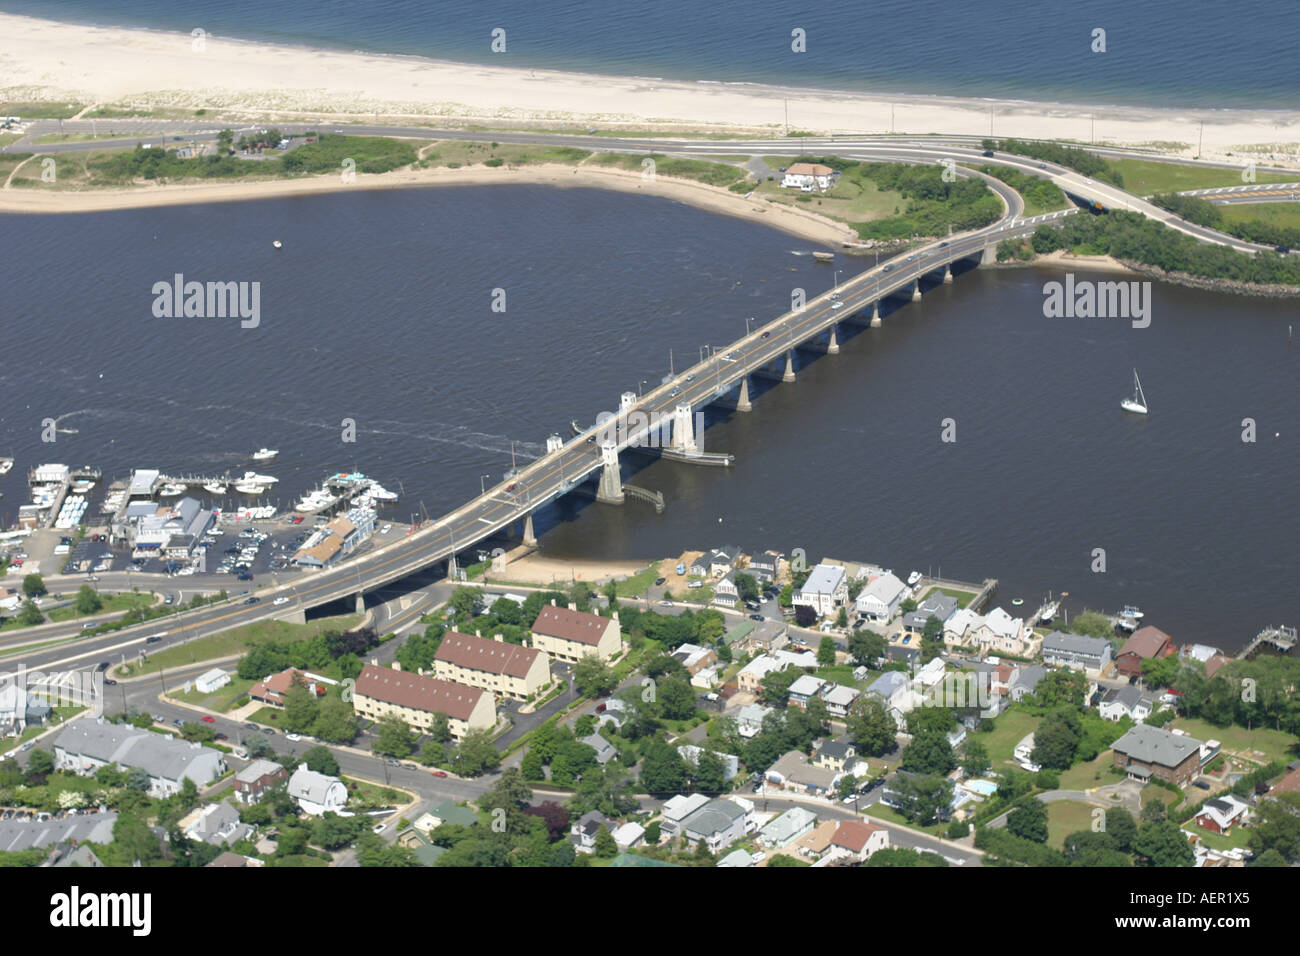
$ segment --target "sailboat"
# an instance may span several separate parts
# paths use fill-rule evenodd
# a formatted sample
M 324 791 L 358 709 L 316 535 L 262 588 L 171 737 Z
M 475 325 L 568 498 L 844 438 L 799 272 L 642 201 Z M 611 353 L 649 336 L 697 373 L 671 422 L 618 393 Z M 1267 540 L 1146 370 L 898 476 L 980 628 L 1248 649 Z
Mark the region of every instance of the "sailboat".
M 1139 379 L 1135 368 L 1134 371 L 1135 389 L 1133 397 L 1122 400 L 1121 406 L 1124 410 L 1143 415 L 1148 414 L 1148 409 Z

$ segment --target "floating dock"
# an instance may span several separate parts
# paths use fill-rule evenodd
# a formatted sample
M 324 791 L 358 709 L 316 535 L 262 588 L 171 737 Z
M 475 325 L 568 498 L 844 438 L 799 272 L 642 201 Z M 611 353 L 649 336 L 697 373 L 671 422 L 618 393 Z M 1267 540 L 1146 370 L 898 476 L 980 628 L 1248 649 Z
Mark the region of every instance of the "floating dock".
M 1297 645 L 1297 629 L 1293 627 L 1279 626 L 1281 627 L 1267 627 L 1259 632 L 1256 636 L 1236 658 L 1240 660 L 1247 659 L 1265 645 L 1272 647 L 1282 653 L 1288 653 Z

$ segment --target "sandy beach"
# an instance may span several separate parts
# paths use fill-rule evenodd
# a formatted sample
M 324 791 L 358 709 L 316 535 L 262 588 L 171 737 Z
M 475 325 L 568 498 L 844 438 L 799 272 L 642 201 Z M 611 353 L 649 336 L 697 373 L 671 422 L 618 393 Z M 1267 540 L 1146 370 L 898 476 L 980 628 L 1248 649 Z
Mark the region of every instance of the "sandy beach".
M 1300 111 L 1151 109 L 900 95 L 885 96 L 744 84 L 697 83 L 458 64 L 407 56 L 373 55 L 243 42 L 208 35 L 198 51 L 190 34 L 71 25 L 0 13 L 0 35 L 6 39 L 0 58 L 0 97 L 18 102 L 47 98 L 142 109 L 208 109 L 271 121 L 303 117 L 423 119 L 432 123 L 579 124 L 609 129 L 701 129 L 781 133 L 787 108 L 790 128 L 822 133 L 991 134 L 998 137 L 1037 137 L 1152 147 L 1189 157 L 1202 141 L 1204 158 L 1236 159 L 1245 154 L 1275 162 L 1300 161 Z

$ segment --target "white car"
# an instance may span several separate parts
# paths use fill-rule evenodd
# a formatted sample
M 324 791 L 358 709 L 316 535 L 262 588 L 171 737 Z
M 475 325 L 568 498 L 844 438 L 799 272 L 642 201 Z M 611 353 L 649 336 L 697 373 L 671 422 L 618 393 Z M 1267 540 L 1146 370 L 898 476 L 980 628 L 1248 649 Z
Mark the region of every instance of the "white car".
M 282 596 L 277 598 L 273 601 L 273 605 L 281 605 L 289 602 L 290 598 Z
M 386 824 L 382 823 L 373 826 L 372 831 L 377 834 L 382 833 L 386 828 Z
M 302 736 L 298 734 L 292 733 L 286 733 L 285 737 L 287 740 L 296 742 L 302 740 Z
M 842 308 L 844 304 L 842 301 L 835 301 L 831 306 L 832 310 L 836 310 Z
M 392 529 L 392 524 L 385 524 L 381 529 L 381 534 L 385 534 L 389 533 Z

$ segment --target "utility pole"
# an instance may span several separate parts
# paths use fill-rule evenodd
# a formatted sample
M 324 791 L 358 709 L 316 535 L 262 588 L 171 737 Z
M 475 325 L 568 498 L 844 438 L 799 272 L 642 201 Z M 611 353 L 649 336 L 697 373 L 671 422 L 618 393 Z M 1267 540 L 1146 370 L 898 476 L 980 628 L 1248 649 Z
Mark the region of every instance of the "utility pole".
M 1199 159 L 1202 154 L 1203 136 L 1203 120 L 1198 125 L 1198 142 L 1197 159 Z

